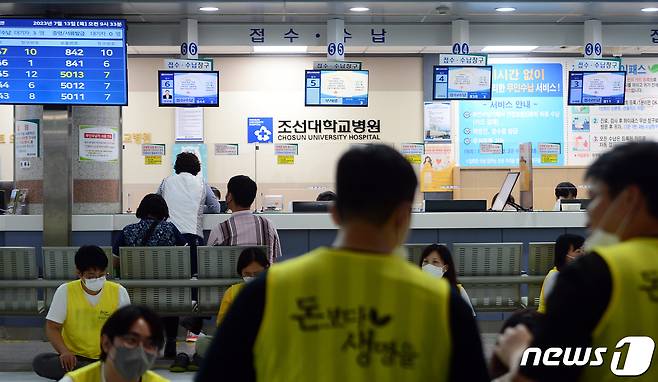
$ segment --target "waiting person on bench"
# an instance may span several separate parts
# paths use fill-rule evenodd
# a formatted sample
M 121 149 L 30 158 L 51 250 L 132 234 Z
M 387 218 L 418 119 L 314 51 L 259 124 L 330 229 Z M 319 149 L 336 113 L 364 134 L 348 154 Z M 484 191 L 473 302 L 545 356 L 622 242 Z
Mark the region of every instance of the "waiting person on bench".
M 251 206 L 254 202 L 257 192 L 257 184 L 247 176 L 239 175 L 231 178 L 228 183 L 227 188 L 226 201 L 232 213 L 231 217 L 213 228 L 209 236 L 208 245 L 229 246 L 239 246 L 264 245 L 268 247 L 268 261 L 273 264 L 281 255 L 281 248 L 278 234 L 270 220 L 262 216 L 254 215 L 251 211 Z
M 101 347 L 100 361 L 91 364 L 67 374 L 60 382 L 167 382 L 168 380 L 149 370 L 152 366 L 164 342 L 162 324 L 157 314 L 147 307 L 135 306 L 126 306 L 115 312 L 106 322 L 102 328 L 100 335 Z
M 38 355 L 33 362 L 33 369 L 39 376 L 55 380 L 61 379 L 65 373 L 94 362 L 101 357 L 100 338 L 101 328 L 112 313 L 121 307 L 130 304 L 129 296 L 125 288 L 118 284 L 106 280 L 106 271 L 108 264 L 108 257 L 101 248 L 92 245 L 80 247 L 75 256 L 75 266 L 79 279 L 62 285 L 56 291 L 46 318 L 46 335 L 57 353 L 46 353 Z

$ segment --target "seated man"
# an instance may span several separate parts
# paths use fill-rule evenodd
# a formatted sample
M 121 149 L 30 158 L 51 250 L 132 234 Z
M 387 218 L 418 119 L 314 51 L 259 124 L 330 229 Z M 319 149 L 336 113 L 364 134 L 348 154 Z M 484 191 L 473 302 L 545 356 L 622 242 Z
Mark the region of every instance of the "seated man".
M 255 215 L 251 212 L 250 208 L 254 201 L 257 193 L 257 184 L 247 176 L 239 175 L 231 178 L 228 183 L 227 188 L 226 201 L 232 213 L 230 218 L 211 230 L 207 245 L 232 246 L 266 245 L 268 249 L 268 259 L 271 264 L 282 255 L 278 233 L 269 220 L 262 216 Z
M 55 292 L 46 320 L 46 334 L 51 344 L 58 353 L 46 353 L 36 356 L 33 362 L 33 369 L 39 376 L 50 379 L 59 380 L 68 372 L 96 361 L 100 358 L 100 335 L 102 326 L 111 314 L 121 307 L 130 304 L 129 296 L 125 288 L 118 284 L 106 281 L 107 257 L 104 251 L 96 246 L 81 246 L 75 256 L 76 273 L 80 279 L 61 285 Z
M 573 183 L 569 182 L 562 182 L 557 185 L 555 189 L 555 194 L 556 200 L 553 211 L 561 211 L 561 200 L 572 200 L 577 198 L 577 187 Z

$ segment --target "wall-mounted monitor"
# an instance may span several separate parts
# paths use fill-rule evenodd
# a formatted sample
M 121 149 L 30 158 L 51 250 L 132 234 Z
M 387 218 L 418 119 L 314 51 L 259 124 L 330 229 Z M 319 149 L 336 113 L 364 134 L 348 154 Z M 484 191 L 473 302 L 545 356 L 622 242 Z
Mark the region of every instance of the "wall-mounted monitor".
M 126 52 L 126 20 L 40 19 L 24 19 L 0 18 L 0 104 L 52 104 L 75 105 L 128 105 L 128 98 Z
M 569 88 L 568 105 L 624 105 L 625 99 L 626 72 L 622 71 L 607 72 L 595 71 L 591 72 L 583 71 L 573 71 L 569 73 Z
M 159 106 L 164 107 L 215 107 L 219 106 L 219 71 L 202 72 L 194 71 L 158 71 L 158 94 Z
M 472 66 L 434 66 L 433 71 L 433 100 L 490 100 L 492 95 L 492 66 L 486 66 L 474 67 Z
M 333 106 L 356 107 L 368 107 L 368 88 L 369 72 L 366 70 L 342 71 L 328 70 L 307 70 L 305 77 L 305 106 Z

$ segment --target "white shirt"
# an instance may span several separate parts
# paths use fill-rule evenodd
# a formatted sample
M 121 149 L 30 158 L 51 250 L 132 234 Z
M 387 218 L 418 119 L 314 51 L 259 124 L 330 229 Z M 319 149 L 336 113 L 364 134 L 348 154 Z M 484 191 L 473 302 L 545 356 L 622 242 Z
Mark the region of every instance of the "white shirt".
M 105 382 L 106 380 L 104 373 L 105 368 L 104 366 L 104 362 L 101 362 L 101 380 L 98 382 Z M 59 382 L 74 382 L 72 378 L 67 375 L 65 375 L 61 380 L 60 378 Z
M 67 282 L 58 287 L 53 297 L 46 319 L 55 323 L 62 324 L 65 322 L 67 314 Z M 127 305 L 130 305 L 130 299 L 127 291 L 123 286 L 119 285 L 119 289 L 118 298 L 119 296 L 118 307 L 120 308 Z M 84 291 L 85 298 L 94 306 L 97 305 L 104 290 L 102 288 L 101 292 L 96 295 L 91 295 Z
M 182 234 L 195 234 L 203 238 L 203 232 L 202 221 L 205 198 L 205 187 L 202 178 L 186 172 L 182 172 L 179 174 L 171 175 L 163 180 L 157 192 L 165 199 L 168 207 L 170 216 L 169 220 L 175 225 Z
M 473 307 L 469 297 L 467 293 L 463 287 L 458 287 L 459 291 L 462 298 L 467 304 L 471 310 L 474 317 L 476 316 L 476 314 Z

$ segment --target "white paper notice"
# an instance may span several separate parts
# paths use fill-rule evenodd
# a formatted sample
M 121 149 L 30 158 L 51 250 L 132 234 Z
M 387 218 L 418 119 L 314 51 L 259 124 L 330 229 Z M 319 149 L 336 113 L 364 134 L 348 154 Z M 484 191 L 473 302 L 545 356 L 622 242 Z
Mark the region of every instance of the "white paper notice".
M 176 141 L 187 142 L 202 142 L 204 139 L 204 117 L 203 108 L 176 108 L 175 111 L 176 115 L 175 126 Z

